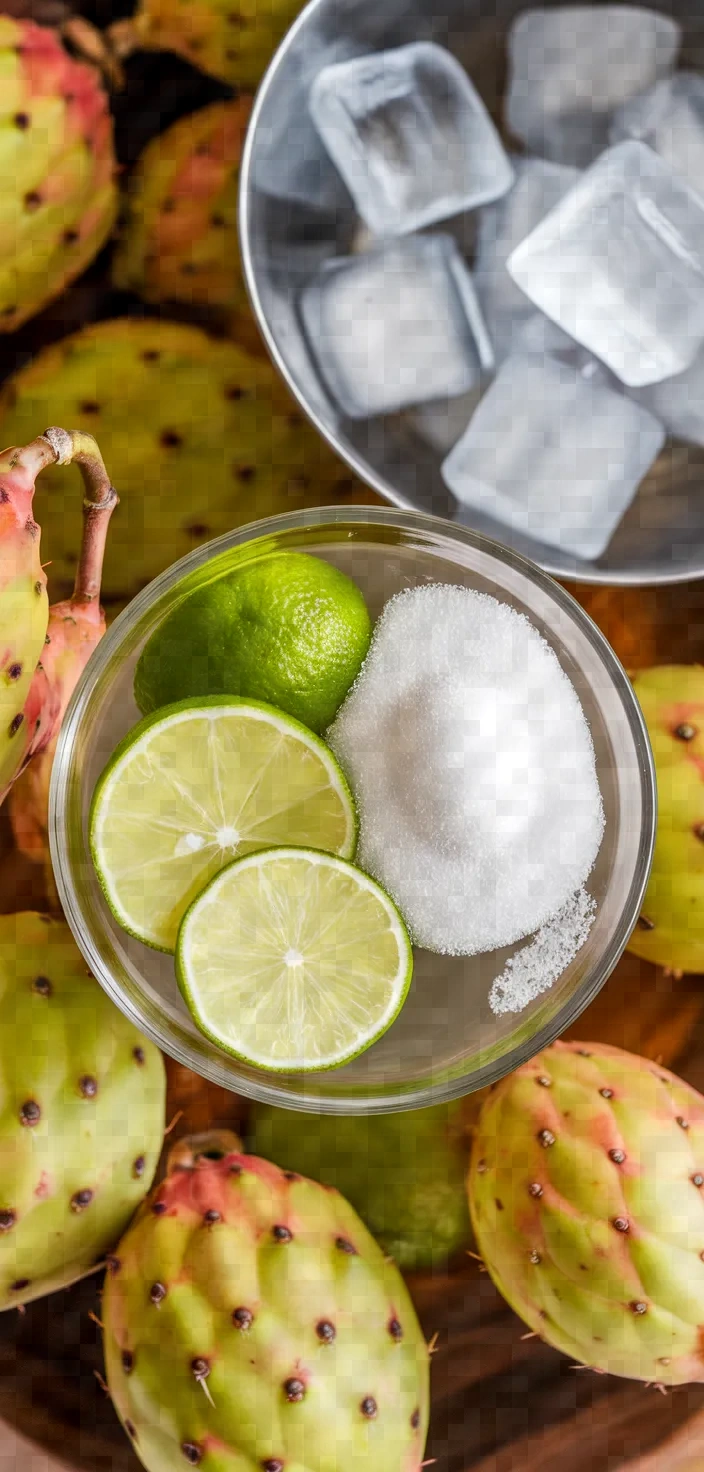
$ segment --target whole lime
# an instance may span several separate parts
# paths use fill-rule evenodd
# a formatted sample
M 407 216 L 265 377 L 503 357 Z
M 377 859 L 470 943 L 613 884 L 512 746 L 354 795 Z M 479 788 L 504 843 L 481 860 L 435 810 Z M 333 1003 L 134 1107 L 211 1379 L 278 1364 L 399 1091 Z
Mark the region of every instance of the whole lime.
M 330 724 L 363 663 L 371 639 L 371 621 L 362 593 L 352 580 L 329 563 L 303 553 L 277 553 L 245 565 L 188 596 L 161 624 L 143 650 L 135 674 L 135 700 L 144 714 L 189 697 L 226 694 L 264 701 L 285 711 L 318 733 Z

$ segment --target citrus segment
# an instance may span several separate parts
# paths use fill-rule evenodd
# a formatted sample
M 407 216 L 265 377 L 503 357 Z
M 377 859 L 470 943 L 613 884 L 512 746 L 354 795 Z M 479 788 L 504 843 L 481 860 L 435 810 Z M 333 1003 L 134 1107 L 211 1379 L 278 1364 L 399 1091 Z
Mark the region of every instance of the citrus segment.
M 197 1025 L 219 1047 L 260 1068 L 295 1072 L 338 1067 L 366 1049 L 388 1029 L 405 1000 L 412 974 L 412 950 L 405 926 L 391 900 L 369 876 L 335 856 L 293 847 L 260 852 L 233 863 L 219 874 L 191 906 L 180 929 L 176 959 L 178 982 Z
M 277 710 L 255 702 L 217 697 L 200 702 L 183 702 L 146 719 L 126 736 L 99 781 L 91 809 L 90 838 L 94 862 L 108 903 L 121 926 L 150 946 L 173 951 L 180 922 L 190 903 L 219 870 L 236 858 L 273 844 L 304 844 L 352 858 L 356 843 L 356 816 L 346 780 L 328 748 L 305 727 Z

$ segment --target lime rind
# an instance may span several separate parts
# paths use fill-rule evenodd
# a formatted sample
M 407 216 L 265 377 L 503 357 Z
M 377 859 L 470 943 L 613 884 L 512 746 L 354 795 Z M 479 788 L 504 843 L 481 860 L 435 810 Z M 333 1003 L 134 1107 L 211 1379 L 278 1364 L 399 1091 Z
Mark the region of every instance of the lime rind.
M 345 859 L 353 859 L 356 850 L 358 833 L 358 818 L 353 798 L 345 776 L 333 754 L 321 739 L 295 718 L 263 702 L 230 696 L 211 696 L 181 701 L 160 709 L 146 717 L 128 733 L 119 744 L 98 780 L 93 796 L 89 817 L 89 843 L 94 866 L 107 905 L 123 930 L 151 948 L 169 954 L 173 953 L 177 932 L 175 922 L 164 935 L 155 923 L 151 928 L 135 922 L 135 916 L 120 898 L 120 888 L 105 858 L 108 845 L 108 825 L 120 823 L 134 826 L 134 860 L 130 860 L 130 870 L 139 871 L 149 829 L 148 813 L 141 811 L 110 811 L 118 782 L 132 762 L 147 754 L 150 744 L 161 727 L 166 733 L 181 723 L 221 714 L 261 722 L 263 726 L 292 741 L 292 747 L 318 759 L 326 775 L 327 785 L 312 794 L 314 798 L 325 791 L 336 798 L 343 831 L 334 851 Z M 212 872 L 203 871 L 201 882 L 196 882 L 195 868 L 192 881 L 185 889 L 184 898 L 190 903 L 231 859 L 228 855 L 220 862 L 213 860 Z M 289 813 L 299 806 L 302 819 L 305 814 L 306 792 L 300 801 L 288 804 Z M 270 834 L 256 849 L 271 847 L 273 835 Z M 288 805 L 284 802 L 275 810 L 285 814 Z M 158 907 L 159 893 L 155 885 L 154 902 Z
M 303 846 L 288 846 L 263 850 L 233 861 L 217 875 L 189 907 L 181 922 L 176 950 L 176 975 L 180 990 L 197 1027 L 218 1048 L 249 1066 L 272 1073 L 299 1073 L 328 1071 L 344 1066 L 366 1051 L 386 1033 L 398 1016 L 406 1000 L 413 975 L 413 949 L 405 923 L 395 903 L 375 880 L 345 859 Z M 202 979 L 194 971 L 193 956 L 197 925 L 211 912 L 204 930 L 210 945 L 217 945 L 217 928 L 213 922 L 213 906 L 233 882 L 254 870 L 260 873 L 272 864 L 301 858 L 314 865 L 353 879 L 357 890 L 370 896 L 387 918 L 389 934 L 396 942 L 398 960 L 395 975 L 388 979 L 388 999 L 365 1029 L 359 1029 L 350 1044 L 333 1055 L 319 1056 L 313 1061 L 299 1054 L 277 1059 L 270 1052 L 256 1054 L 213 1025 L 202 997 Z M 232 939 L 233 956 L 225 960 L 228 982 L 234 992 L 234 966 L 243 953 Z M 232 933 L 235 911 L 230 897 L 227 907 L 227 932 Z M 260 973 L 255 969 L 251 974 L 252 992 L 259 995 Z M 279 919 L 281 908 L 274 897 L 272 913 Z M 286 998 L 276 997 L 279 1004 L 286 1003 Z M 301 1022 L 299 1009 L 295 1022 Z
M 372 623 L 361 589 L 350 576 L 324 557 L 299 550 L 279 549 L 267 556 L 255 558 L 184 597 L 155 629 L 140 654 L 134 678 L 134 695 L 141 712 L 149 713 L 176 700 L 223 693 L 264 701 L 293 715 L 319 734 L 328 728 L 360 670 L 371 641 Z

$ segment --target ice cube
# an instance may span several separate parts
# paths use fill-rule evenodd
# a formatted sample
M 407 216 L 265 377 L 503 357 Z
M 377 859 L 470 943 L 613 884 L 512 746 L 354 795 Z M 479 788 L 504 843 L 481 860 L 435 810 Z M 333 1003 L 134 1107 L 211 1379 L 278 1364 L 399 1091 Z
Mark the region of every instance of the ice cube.
M 667 16 L 639 7 L 608 5 L 533 9 L 520 14 L 509 34 L 510 75 L 506 109 L 508 126 L 531 150 L 552 161 L 585 167 L 606 147 L 612 112 L 623 102 L 650 87 L 673 69 L 681 36 L 680 27 Z
M 345 208 L 352 209 L 348 192 L 308 115 L 299 113 L 295 120 L 291 118 L 285 129 L 279 121 L 275 135 L 267 143 L 266 151 L 256 157 L 254 172 L 254 184 L 261 192 L 278 200 L 332 214 Z
M 441 455 L 445 456 L 465 431 L 481 397 L 482 388 L 479 383 L 466 393 L 456 398 L 429 401 L 408 412 L 407 423 L 424 443 Z
M 514 280 L 539 308 L 568 333 L 606 363 L 623 382 L 633 387 L 655 382 L 683 371 L 693 360 L 704 341 L 704 201 L 647 146 L 638 142 L 624 142 L 605 152 L 509 258 L 508 268 Z
M 696 445 L 704 445 L 704 351 L 694 361 L 686 371 L 672 378 L 636 391 L 634 396 L 663 423 L 671 435 Z
M 489 205 L 480 211 L 474 279 L 498 362 L 516 347 L 515 337 L 523 326 L 536 316 L 534 305 L 514 282 L 507 269 L 507 260 L 513 251 L 575 183 L 579 176 L 578 170 L 537 159 L 514 158 L 515 181 L 512 189 L 498 202 Z M 553 323 L 547 330 L 552 345 L 566 345 L 569 341 Z
M 350 42 L 341 34 L 322 43 L 315 39 L 304 48 L 292 48 L 288 58 L 286 87 L 278 87 L 275 107 L 265 100 L 257 121 L 257 145 L 252 154 L 252 175 L 255 188 L 278 201 L 330 214 L 353 211 L 352 200 L 312 121 L 305 103 L 312 81 L 324 65 L 350 58 Z
M 359 255 L 331 260 L 302 292 L 300 306 L 306 337 L 327 388 L 347 417 L 358 419 L 392 412 L 417 403 L 466 393 L 493 364 L 493 354 L 469 272 L 452 237 L 438 234 L 405 238 L 378 246 Z
M 533 310 L 529 316 L 516 318 L 510 340 L 506 339 L 506 351 L 502 358 L 513 352 L 526 353 L 545 353 L 567 360 L 577 367 L 581 361 L 586 361 L 589 355 L 555 323 L 541 312 Z
M 557 546 L 581 559 L 595 559 L 603 553 L 642 479 L 664 442 L 664 429 L 645 408 L 606 386 L 597 374 L 588 378 L 571 366 L 548 357 L 516 355 L 507 359 L 479 406 L 466 433 L 443 463 L 442 476 L 457 500 L 547 544 Z
M 684 70 L 659 82 L 648 92 L 626 103 L 614 116 L 611 131 L 611 142 L 618 142 L 628 138 L 638 140 L 653 148 L 669 166 L 683 175 L 696 191 L 704 196 L 704 77 Z
M 421 42 L 326 67 L 317 77 L 310 91 L 310 113 L 364 220 L 375 234 L 382 236 L 406 234 L 502 195 L 512 185 L 512 168 L 485 106 L 462 67 L 448 51 L 432 43 Z

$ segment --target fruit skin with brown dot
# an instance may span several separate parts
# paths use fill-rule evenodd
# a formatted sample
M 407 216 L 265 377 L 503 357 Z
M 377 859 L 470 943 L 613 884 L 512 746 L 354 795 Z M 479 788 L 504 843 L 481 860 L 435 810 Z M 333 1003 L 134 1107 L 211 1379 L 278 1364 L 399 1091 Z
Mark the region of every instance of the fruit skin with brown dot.
M 93 1271 L 96 1264 L 114 1246 L 149 1187 L 159 1158 L 164 1124 L 165 1078 L 161 1055 L 114 1006 L 89 972 L 65 923 L 27 912 L 0 917 L 0 1088 L 3 1100 L 0 1140 L 0 1309 L 14 1308 L 63 1287 Z M 135 1177 L 132 1164 L 139 1155 L 145 1159 L 144 1173 Z M 140 1066 L 133 1055 L 136 1045 L 144 1051 L 144 1062 Z
M 28 742 L 25 708 L 45 642 L 49 615 L 46 576 L 42 566 L 40 529 L 33 516 L 35 481 L 42 460 L 29 443 L 21 450 L 15 446 L 0 455 L 0 602 L 2 636 L 0 640 L 0 803 L 4 798 L 25 761 Z
M 275 1165 L 239 1152 L 237 1140 L 220 1133 L 179 1141 L 170 1158 L 166 1177 L 138 1213 L 116 1250 L 119 1267 L 107 1274 L 101 1306 L 107 1378 L 113 1403 L 123 1424 L 135 1427 L 134 1449 L 149 1472 L 172 1472 L 189 1458 L 216 1472 L 259 1472 L 266 1466 L 292 1472 L 419 1472 L 427 1433 L 429 1356 L 408 1292 L 396 1267 L 388 1261 L 350 1205 L 337 1192 L 299 1176 L 291 1179 Z M 155 1199 L 166 1208 L 158 1215 L 152 1210 Z
M 102 567 L 109 522 L 119 500 L 95 444 L 90 500 L 86 495 L 83 505 L 83 535 L 72 598 L 52 605 L 41 659 L 34 676 L 25 708 L 27 735 L 26 763 L 11 791 L 9 808 L 15 841 L 20 852 L 44 866 L 47 894 L 52 909 L 60 910 L 49 849 L 49 798 L 51 774 L 62 721 L 73 693 L 84 670 L 106 630 L 106 618 L 100 603 Z M 86 1079 L 88 1090 L 92 1080 Z
M 0 804 L 32 755 L 52 738 L 55 723 L 60 719 L 60 693 L 56 688 L 56 673 L 44 667 L 49 615 L 40 528 L 33 515 L 37 478 L 49 467 L 76 462 L 83 480 L 83 537 L 78 540 L 87 581 L 81 588 L 93 598 L 98 593 L 88 574 L 99 565 L 108 522 L 117 499 L 94 437 L 51 426 L 38 434 L 36 422 L 25 443 L 11 446 L 0 453 Z
M 533 1331 L 577 1362 L 615 1375 L 672 1385 L 704 1380 L 704 1191 L 696 1182 L 704 1167 L 704 1098 L 678 1077 L 654 1063 L 606 1045 L 558 1042 L 502 1081 L 487 1097 L 475 1133 L 469 1178 L 469 1200 L 478 1249 L 497 1288 Z M 552 1078 L 550 1089 L 538 1086 L 540 1074 Z M 554 1141 L 547 1149 L 538 1137 L 548 1134 Z
M 627 945 L 636 956 L 679 972 L 704 972 L 704 667 L 696 665 L 654 667 L 638 673 L 632 681 L 647 725 L 655 762 L 658 792 L 658 825 L 653 865 L 639 921 Z
M 198 545 L 247 522 L 276 513 L 332 503 L 349 489 L 350 474 L 306 421 L 270 363 L 231 342 L 215 340 L 198 328 L 159 319 L 123 318 L 94 324 L 44 350 L 4 384 L 0 393 L 0 442 L 23 443 L 47 422 L 69 423 L 95 434 L 120 496 L 120 507 L 112 522 L 103 575 L 104 603 L 131 597 L 163 570 Z M 71 467 L 52 471 L 51 495 L 41 502 L 43 557 L 50 561 L 54 595 L 71 595 L 81 528 L 76 473 Z
M 135 17 L 113 26 L 115 44 L 125 52 L 138 46 L 146 49 L 173 51 L 207 74 L 241 88 L 252 89 L 259 83 L 276 49 L 302 8 L 305 0 L 191 0 L 186 6 L 177 0 L 140 0 Z
M 0 150 L 0 198 L 2 202 L 3 231 L 0 264 L 0 333 L 12 332 L 51 301 L 90 264 L 110 235 L 117 214 L 116 164 L 113 146 L 113 130 L 107 97 L 97 68 L 68 54 L 57 32 L 28 20 L 17 20 L 0 15 L 0 71 L 2 75 L 3 126 Z M 51 414 L 43 423 L 55 421 Z
M 135 291 L 148 303 L 181 302 L 191 305 L 240 310 L 246 305 L 247 297 L 240 266 L 237 215 L 239 164 L 252 101 L 242 96 L 231 102 L 217 102 L 181 119 L 149 143 L 130 179 L 123 228 L 111 271 L 117 288 Z

